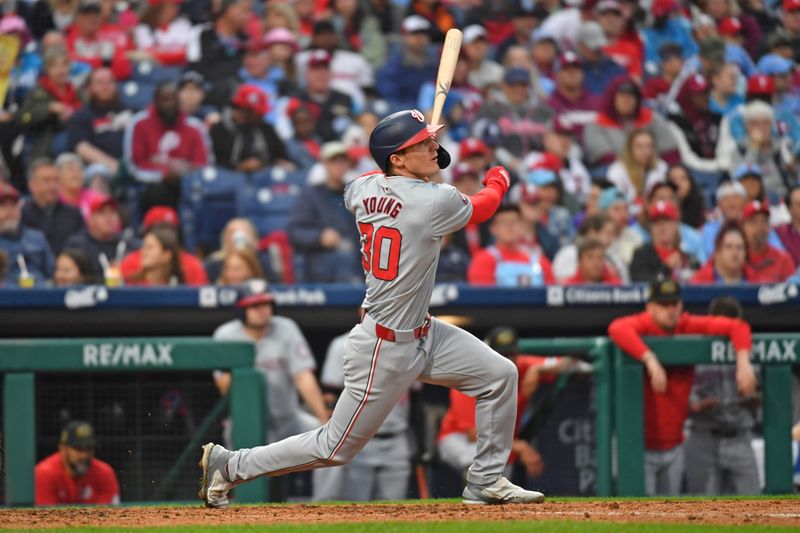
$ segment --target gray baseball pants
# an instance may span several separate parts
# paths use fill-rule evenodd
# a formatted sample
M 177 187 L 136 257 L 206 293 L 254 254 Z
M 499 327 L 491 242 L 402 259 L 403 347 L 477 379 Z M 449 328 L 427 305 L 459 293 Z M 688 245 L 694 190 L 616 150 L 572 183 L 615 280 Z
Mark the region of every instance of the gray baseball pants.
M 514 364 L 465 331 L 433 318 L 428 336 L 414 342 L 394 343 L 379 338 L 359 324 L 352 329 L 345 344 L 344 367 L 345 388 L 329 421 L 319 428 L 266 446 L 235 451 L 227 463 L 231 482 L 247 481 L 263 475 L 276 476 L 299 471 L 345 464 L 357 454 L 377 431 L 390 410 L 415 380 L 451 387 L 477 399 L 476 411 L 477 449 L 475 459 L 467 475 L 467 481 L 481 485 L 493 483 L 501 476 L 510 453 L 516 416 L 517 370 Z
M 726 438 L 713 435 L 709 430 L 693 429 L 684 444 L 686 464 L 687 482 L 689 493 L 696 494 L 718 495 L 723 494 L 751 495 L 760 493 L 759 479 L 755 456 L 751 444 L 752 436 L 749 431 L 743 431 L 734 437 Z
M 645 491 L 647 496 L 672 496 L 680 494 L 681 483 L 684 471 L 684 454 L 682 444 L 672 449 L 664 451 L 645 450 Z

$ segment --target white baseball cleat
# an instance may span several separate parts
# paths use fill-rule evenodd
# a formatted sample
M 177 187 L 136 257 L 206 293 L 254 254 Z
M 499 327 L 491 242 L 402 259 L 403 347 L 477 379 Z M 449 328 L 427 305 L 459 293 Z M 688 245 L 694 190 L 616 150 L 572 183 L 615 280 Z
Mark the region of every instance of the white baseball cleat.
M 198 466 L 202 469 L 201 487 L 198 495 L 208 508 L 227 508 L 229 504 L 227 493 L 234 485 L 228 481 L 227 465 L 231 452 L 219 445 L 208 443 L 202 447 L 203 454 Z
M 480 486 L 468 483 L 462 494 L 463 503 L 468 504 L 496 504 L 519 503 L 543 503 L 545 499 L 545 495 L 539 492 L 526 490 L 513 484 L 506 477 L 500 476 L 497 481 L 490 485 L 486 486 Z

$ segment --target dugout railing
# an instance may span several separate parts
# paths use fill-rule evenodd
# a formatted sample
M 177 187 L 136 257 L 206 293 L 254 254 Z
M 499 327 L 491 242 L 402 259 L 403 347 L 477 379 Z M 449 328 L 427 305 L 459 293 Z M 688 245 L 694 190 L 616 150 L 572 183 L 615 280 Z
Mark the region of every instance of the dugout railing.
M 197 462 L 204 431 L 218 413 L 229 406 L 232 423 L 232 440 L 237 447 L 250 447 L 263 444 L 267 432 L 266 397 L 263 376 L 254 367 L 254 347 L 251 343 L 214 341 L 208 338 L 185 338 L 112 338 L 90 339 L 16 340 L 0 341 L 0 371 L 3 375 L 3 428 L 5 480 L 5 504 L 11 506 L 31 505 L 34 501 L 34 470 L 38 437 L 36 427 L 36 375 L 65 374 L 69 373 L 92 374 L 177 373 L 191 371 L 211 372 L 216 369 L 230 369 L 232 376 L 230 394 L 214 406 L 217 412 L 208 413 L 187 446 L 171 467 L 163 471 L 164 480 L 174 477 L 178 463 Z M 240 502 L 263 502 L 269 499 L 269 482 L 263 478 L 236 488 L 236 499 Z

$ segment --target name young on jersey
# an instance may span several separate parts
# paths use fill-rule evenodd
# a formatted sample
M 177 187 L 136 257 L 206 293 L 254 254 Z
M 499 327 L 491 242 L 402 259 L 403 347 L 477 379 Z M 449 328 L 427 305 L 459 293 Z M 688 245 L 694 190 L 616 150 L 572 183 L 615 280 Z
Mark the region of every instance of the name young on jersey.
M 381 213 L 395 219 L 403 208 L 403 204 L 395 199 L 383 196 L 379 197 L 373 196 L 364 198 L 363 203 L 366 214 L 370 215 L 376 213 Z

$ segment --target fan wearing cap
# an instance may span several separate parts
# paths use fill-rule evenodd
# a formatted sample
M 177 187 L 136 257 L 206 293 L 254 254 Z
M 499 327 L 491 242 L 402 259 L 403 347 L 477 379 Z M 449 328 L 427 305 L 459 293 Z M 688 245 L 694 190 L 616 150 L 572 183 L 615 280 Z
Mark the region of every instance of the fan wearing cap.
M 188 69 L 200 73 L 211 87 L 206 98 L 207 103 L 221 108 L 228 104 L 238 81 L 238 76 L 247 39 L 245 29 L 252 16 L 252 0 L 221 0 L 218 4 L 213 23 L 202 27 L 200 31 L 192 33 L 192 40 L 186 50 Z
M 767 76 L 771 76 L 775 83 L 775 95 L 773 101 L 773 105 L 778 113 L 781 111 L 796 114 L 800 111 L 800 98 L 797 94 L 797 91 L 793 89 L 793 77 L 795 74 L 795 62 L 777 54 L 772 53 L 763 56 L 758 62 L 758 68 L 759 72 Z
M 666 98 L 673 84 L 678 78 L 684 66 L 683 53 L 679 45 L 669 42 L 661 46 L 658 52 L 658 59 L 659 61 L 657 65 L 648 65 L 648 68 L 657 72 L 645 79 L 643 86 L 643 95 L 655 109 L 663 109 Z
M 748 56 L 757 58 L 762 45 L 763 33 L 757 21 L 746 11 L 742 10 L 736 0 L 707 0 L 704 11 L 716 21 L 721 35 L 725 32 L 732 33 L 734 29 L 743 37 L 743 45 Z
M 90 258 L 93 268 L 93 273 L 97 279 L 104 279 L 106 274 L 104 265 L 115 265 L 122 260 L 124 253 L 130 246 L 128 240 L 121 238 L 122 223 L 118 203 L 111 196 L 99 194 L 92 198 L 89 207 L 89 213 L 85 229 L 81 232 L 70 237 L 66 243 L 64 248 L 79 248 Z
M 690 258 L 680 249 L 679 214 L 675 204 L 659 201 L 650 205 L 647 212 L 647 218 L 650 224 L 650 242 L 644 244 L 637 249 L 631 262 L 630 271 L 632 281 L 647 281 L 658 275 L 668 278 L 677 279 L 690 275 Z
M 742 18 L 738 16 L 730 16 L 722 19 L 717 23 L 718 32 L 725 44 L 725 58 L 726 62 L 731 62 L 739 66 L 743 73 L 750 76 L 755 70 L 755 65 L 751 56 L 743 46 L 745 42 L 745 36 L 743 32 Z
M 610 247 L 614 239 L 614 225 L 610 218 L 603 214 L 594 214 L 586 218 L 579 227 L 576 241 L 561 248 L 556 255 L 552 264 L 553 270 L 558 282 L 563 283 L 567 280 L 573 279 L 577 282 L 584 282 L 589 279 L 616 280 L 617 284 L 628 281 L 628 268 Z M 600 243 L 602 247 L 600 274 L 588 276 L 585 274 L 596 272 L 593 266 L 582 274 L 579 267 L 581 262 L 579 244 L 588 241 Z M 586 262 L 593 262 L 596 257 L 586 258 Z
M 496 212 L 489 225 L 490 232 L 494 240 L 494 244 L 474 255 L 467 274 L 469 284 L 502 287 L 541 287 L 555 282 L 550 262 L 546 256 L 538 251 L 531 253 L 522 245 L 523 224 L 519 208 L 515 206 L 501 206 Z
M 48 159 L 36 159 L 30 163 L 28 173 L 28 188 L 31 194 L 30 200 L 26 202 L 22 209 L 22 217 L 21 221 L 23 225 L 43 232 L 54 254 L 59 254 L 70 236 L 81 231 L 84 226 L 83 219 L 79 210 L 60 201 L 58 197 L 58 173 L 54 164 Z
M 318 185 L 309 186 L 300 194 L 287 222 L 287 233 L 294 250 L 304 256 L 305 271 L 301 277 L 302 281 L 321 283 L 358 283 L 363 277 L 358 250 L 360 246 L 360 236 L 352 214 L 344 206 L 342 200 L 347 173 L 352 169 L 352 162 L 348 155 L 347 147 L 341 142 L 333 141 L 323 145 L 321 151 L 322 166 L 324 170 L 324 182 Z
M 116 82 L 110 69 L 103 67 L 91 71 L 86 81 L 86 104 L 77 111 L 67 122 L 67 148 L 80 156 L 89 164 L 101 164 L 106 166 L 112 175 L 116 175 L 119 169 L 119 161 L 123 155 L 123 144 L 124 132 L 132 116 L 132 112 L 124 107 L 120 100 Z
M 448 3 L 438 0 L 412 0 L 410 3 L 406 12 L 406 17 L 415 16 L 425 19 L 429 23 L 430 27 L 428 30 L 432 40 L 439 43 L 443 42 L 446 32 L 450 29 L 456 27 L 456 19 Z
M 180 221 L 177 213 L 173 208 L 165 206 L 154 206 L 146 212 L 142 222 L 142 230 L 144 234 L 153 227 L 162 227 L 167 231 L 173 232 L 177 241 Z M 192 286 L 208 285 L 208 279 L 202 262 L 195 256 L 181 249 L 179 253 L 179 261 L 185 284 Z M 120 265 L 120 269 L 123 279 L 130 280 L 135 279 L 141 271 L 142 257 L 142 249 L 131 252 L 124 257 Z
M 643 336 L 702 335 L 725 336 L 730 339 L 736 352 L 736 382 L 739 394 L 746 397 L 756 393 L 756 380 L 750 360 L 752 343 L 750 326 L 742 320 L 724 317 L 695 315 L 684 312 L 680 286 L 672 279 L 660 279 L 651 283 L 648 301 L 643 312 L 616 319 L 609 325 L 608 335 L 625 354 L 642 363 L 647 371 L 648 382 L 644 385 L 645 487 L 647 495 L 676 495 L 680 492 L 683 473 L 683 427 L 688 414 L 689 398 L 694 380 L 694 367 L 672 367 L 667 370 L 661 365 L 655 353 L 644 343 Z
M 767 41 L 775 43 L 772 48 L 778 48 L 777 44 L 780 43 L 787 53 L 786 57 L 793 57 L 795 61 L 800 60 L 800 0 L 783 0 L 779 15 L 779 23 L 774 25 L 774 29 Z
M 542 457 L 532 444 L 519 436 L 523 418 L 526 413 L 529 399 L 542 383 L 551 383 L 575 361 L 570 358 L 533 356 L 520 354 L 517 331 L 512 328 L 500 326 L 493 329 L 488 333 L 484 341 L 494 350 L 508 359 L 516 365 L 518 376 L 517 413 L 512 451 L 505 470 L 510 474 L 515 462 L 519 462 L 529 477 L 536 477 L 541 474 L 545 464 Z M 476 440 L 475 399 L 454 389 L 450 393 L 450 404 L 441 424 L 437 440 L 437 450 L 442 461 L 463 475 L 471 465 L 476 449 Z
M 173 82 L 162 82 L 157 85 L 153 97 L 153 104 L 147 109 L 135 115 L 125 132 L 124 149 L 124 158 L 129 170 L 144 189 L 140 206 L 145 210 L 153 205 L 177 205 L 180 192 L 180 178 L 187 172 L 213 163 L 211 143 L 204 125 L 197 119 L 185 116 L 179 109 L 177 85 Z
M 675 0 L 653 0 L 650 9 L 654 19 L 652 24 L 644 26 L 641 30 L 641 34 L 645 50 L 644 58 L 647 71 L 659 63 L 659 52 L 666 43 L 673 43 L 679 46 L 683 54 L 683 59 L 688 59 L 698 53 L 698 45 L 692 35 L 690 23 L 680 10 L 679 5 Z
M 205 103 L 205 99 L 206 93 L 209 87 L 204 78 L 200 73 L 193 71 L 184 71 L 178 83 L 178 99 L 180 112 L 186 116 L 195 118 L 201 121 L 208 129 L 220 120 L 220 114 L 217 109 Z
M 468 77 L 468 83 L 482 91 L 486 91 L 499 85 L 503 77 L 503 67 L 489 58 L 488 34 L 486 29 L 478 24 L 472 24 L 463 29 L 463 47 L 462 52 L 467 62 L 469 72 Z
M 102 6 L 100 0 L 81 0 L 73 24 L 66 30 L 66 46 L 72 60 L 88 64 L 94 69 L 104 66 L 110 67 L 118 81 L 130 78 L 133 68 L 127 53 L 132 52 L 132 44 L 124 33 L 112 24 L 104 24 L 102 17 Z
M 314 22 L 312 39 L 310 45 L 293 58 L 297 69 L 297 80 L 308 80 L 309 75 L 308 70 L 311 60 L 318 50 L 326 52 L 329 57 L 330 84 L 333 89 L 348 96 L 352 101 L 357 111 L 366 107 L 368 103 L 365 93 L 376 86 L 373 68 L 367 60 L 365 55 L 347 49 L 340 46 L 340 36 L 333 20 L 322 18 Z
M 96 440 L 93 427 L 87 422 L 76 420 L 67 424 L 62 431 L 59 440 L 58 451 L 37 463 L 34 470 L 35 492 L 35 505 L 40 506 L 69 505 L 116 505 L 120 503 L 120 488 L 116 474 L 109 464 L 95 457 Z
M 553 154 L 544 152 L 539 160 L 533 162 L 520 186 L 527 202 L 520 202 L 523 219 L 527 226 L 523 242 L 535 249 L 538 242 L 541 246 L 548 258 L 553 258 L 558 248 L 572 241 L 574 236 L 574 229 L 571 212 L 565 205 L 575 204 L 574 198 L 567 198 L 560 175 L 561 161 Z M 549 243 L 539 240 L 540 233 L 536 232 L 536 238 L 532 239 L 533 235 L 530 231 L 530 223 L 535 219 L 529 208 L 531 203 L 535 203 L 536 208 L 539 212 L 536 220 L 541 223 L 543 229 L 556 239 L 556 246 L 551 248 Z M 535 195 L 535 202 L 530 197 Z
M 674 205 L 678 211 L 679 221 L 680 249 L 687 257 L 692 267 L 701 265 L 708 257 L 704 250 L 702 241 L 698 230 L 690 225 L 683 222 L 682 205 L 678 189 L 671 181 L 661 181 L 653 184 L 646 192 L 646 203 L 642 215 L 646 214 L 649 207 L 660 202 L 664 202 Z M 650 233 L 644 228 L 648 227 L 647 221 L 639 221 L 633 225 L 641 232 L 645 242 L 650 242 Z
M 500 63 L 506 56 L 507 51 L 512 47 L 517 46 L 529 50 L 533 43 L 532 37 L 534 32 L 539 25 L 551 15 L 547 7 L 541 3 L 528 2 L 524 0 L 512 0 L 509 16 L 511 25 L 513 30 L 512 34 L 496 46 L 494 58 Z
M 605 259 L 605 253 L 606 245 L 599 240 L 591 239 L 584 239 L 579 241 L 577 248 L 577 267 L 574 275 L 563 280 L 562 285 L 569 285 L 600 284 L 609 285 L 621 285 L 621 280 L 607 265 Z
M 352 123 L 356 108 L 352 99 L 349 95 L 334 88 L 332 83 L 331 56 L 329 52 L 321 49 L 315 49 L 310 54 L 307 64 L 305 90 L 298 96 L 302 101 L 311 103 L 318 107 L 319 111 L 316 132 L 324 142 L 338 140 Z
M 0 284 L 15 285 L 23 278 L 33 278 L 37 284 L 50 278 L 54 268 L 54 257 L 46 238 L 42 232 L 36 229 L 25 226 L 21 221 L 22 202 L 19 192 L 10 184 L 0 181 L 0 250 L 5 251 L 6 261 L 5 277 L 0 279 Z
M 289 160 L 285 145 L 272 127 L 262 119 L 270 108 L 267 94 L 258 87 L 244 84 L 238 88 L 228 108 L 222 115 L 222 120 L 210 128 L 210 132 L 216 163 L 222 166 L 242 172 L 255 172 L 277 164 L 293 170 L 294 166 Z
M 603 97 L 604 101 L 597 118 L 596 122 L 587 125 L 584 130 L 583 144 L 585 157 L 590 169 L 611 164 L 623 150 L 629 135 L 633 129 L 645 129 L 651 133 L 654 141 L 655 150 L 659 157 L 669 163 L 678 161 L 680 157 L 677 142 L 666 120 L 659 114 L 652 111 L 644 105 L 641 87 L 630 78 L 620 77 L 609 84 Z
M 581 61 L 581 66 L 584 72 L 583 88 L 595 95 L 601 96 L 612 81 L 627 74 L 626 69 L 613 60 L 604 52 L 604 48 L 609 44 L 601 25 L 592 20 L 581 22 L 578 30 L 577 39 L 575 43 L 575 50 Z
M 513 166 L 518 168 L 519 162 L 530 150 L 540 147 L 547 123 L 553 115 L 553 111 L 543 103 L 536 103 L 532 96 L 530 70 L 518 67 L 510 67 L 505 70 L 500 94 L 492 100 L 486 102 L 481 108 L 476 117 L 476 124 L 483 120 L 494 122 L 499 126 L 501 139 L 500 144 L 516 160 Z
M 554 65 L 555 77 L 555 87 L 547 102 L 550 107 L 556 112 L 561 119 L 561 124 L 568 124 L 572 126 L 576 135 L 581 135 L 584 124 L 595 120 L 601 101 L 599 96 L 587 90 L 584 86 L 584 73 L 580 59 L 575 52 L 568 50 L 559 55 Z
M 438 64 L 438 56 L 430 42 L 430 23 L 424 18 L 417 15 L 413 15 L 404 19 L 401 25 L 401 41 L 390 53 L 384 66 L 377 71 L 376 78 L 381 81 L 375 87 L 382 98 L 386 99 L 392 109 L 409 108 L 417 103 L 416 98 L 420 88 L 427 82 L 436 79 Z
M 600 0 L 595 7 L 596 19 L 603 31 L 608 43 L 604 48 L 604 52 L 612 59 L 625 68 L 630 76 L 640 81 L 642 80 L 642 73 L 644 46 L 636 31 L 630 33 L 625 31 L 629 23 L 629 17 L 624 13 L 622 3 L 617 0 Z
M 796 266 L 790 255 L 768 243 L 771 230 L 769 221 L 770 213 L 768 204 L 760 201 L 750 201 L 744 208 L 742 216 L 742 227 L 747 238 L 748 249 L 747 254 L 747 262 L 756 274 L 760 283 L 776 283 L 785 281 L 794 273 Z
M 138 49 L 146 51 L 161 64 L 183 66 L 186 62 L 186 47 L 190 44 L 192 33 L 192 24 L 180 11 L 180 6 L 184 0 L 147 0 L 147 6 L 141 15 L 140 20 L 134 31 L 134 41 Z
M 756 272 L 746 263 L 747 255 L 747 243 L 745 235 L 740 225 L 735 220 L 727 223 L 720 229 L 715 242 L 714 254 L 704 266 L 693 275 L 690 281 L 691 284 L 703 284 L 736 285 L 744 283 L 756 283 L 760 281 Z
M 709 102 L 710 88 L 706 78 L 699 73 L 695 73 L 685 80 L 677 96 L 678 107 L 673 107 L 667 112 L 667 117 L 674 125 L 678 126 L 680 134 L 673 127 L 676 136 L 683 135 L 694 155 L 700 158 L 713 160 L 715 156 L 716 145 L 718 140 L 718 130 L 721 119 L 720 115 L 710 110 Z

